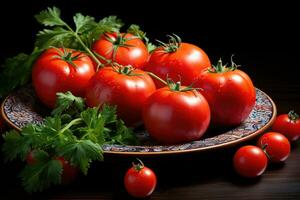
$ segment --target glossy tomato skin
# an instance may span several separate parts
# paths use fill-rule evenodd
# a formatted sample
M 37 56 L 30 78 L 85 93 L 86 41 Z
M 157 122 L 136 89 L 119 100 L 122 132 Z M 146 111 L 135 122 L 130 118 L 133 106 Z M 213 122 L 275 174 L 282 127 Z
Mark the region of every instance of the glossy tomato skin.
M 197 81 L 194 86 L 203 90 L 199 90 L 204 96 L 207 100 L 209 104 L 211 109 L 212 119 L 212 124 L 220 126 L 234 126 L 238 125 L 246 119 L 249 115 L 253 108 L 255 104 L 256 98 L 256 94 L 255 89 L 251 80 L 249 76 L 245 73 L 240 70 L 229 71 L 222 73 L 213 73 L 206 70 L 201 75 Z
M 144 166 L 142 170 L 136 170 L 135 167 L 130 168 L 126 173 L 124 179 L 124 184 L 126 189 L 128 193 L 134 197 L 139 198 L 143 198 L 148 196 L 152 194 L 155 189 L 157 183 L 157 179 L 155 173 L 149 168 Z
M 289 156 L 291 147 L 290 146 L 289 140 L 283 135 L 279 133 L 273 132 L 268 132 L 261 136 L 257 143 L 258 146 L 265 149 L 265 150 L 269 157 L 269 160 L 272 162 L 282 162 L 286 160 Z
M 129 46 L 120 46 L 117 50 L 115 54 L 115 58 L 114 61 L 123 66 L 130 65 L 134 67 L 135 68 L 139 68 L 143 67 L 148 60 L 149 56 L 148 50 L 142 40 L 131 34 L 127 33 L 121 33 L 121 34 L 125 39 L 129 39 L 124 43 Z M 96 40 L 92 46 L 93 51 L 109 60 L 113 60 L 113 51 L 112 51 L 114 44 L 105 37 L 109 37 L 111 40 L 116 41 L 119 34 L 115 33 L 108 33 L 104 35 L 101 35 L 99 40 Z M 106 62 L 102 60 L 102 64 Z M 133 39 L 130 38 L 135 38 Z
M 96 73 L 94 77 L 91 79 L 87 88 L 86 99 L 87 104 L 89 107 L 93 107 L 104 104 L 115 105 L 117 106 L 117 112 L 119 117 L 124 120 L 125 123 L 130 126 L 134 126 L 142 122 L 142 108 L 147 98 L 156 90 L 154 82 L 148 74 L 142 70 L 136 69 L 132 70 L 132 75 L 128 75 L 117 72 L 111 67 L 104 67 Z
M 175 52 L 169 53 L 164 51 L 161 47 L 156 49 L 151 55 L 149 61 L 143 69 L 146 71 L 152 72 L 161 78 L 165 80 L 167 77 L 171 78 L 174 82 L 181 81 L 182 85 L 190 86 L 197 78 L 203 70 L 211 66 L 210 60 L 207 55 L 203 50 L 196 46 L 188 43 L 181 43 L 180 47 Z M 158 89 L 165 86 L 160 81 L 154 80 L 155 83 Z
M 147 100 L 143 110 L 143 118 L 146 129 L 153 138 L 162 143 L 169 144 L 174 144 L 187 142 L 200 139 L 199 138 L 204 134 L 208 127 L 210 120 L 210 111 L 208 103 L 202 95 L 195 90 L 182 92 L 176 91 L 171 91 L 169 87 L 165 87 L 158 90 L 150 96 Z
M 300 135 L 300 119 L 293 120 L 289 118 L 288 114 L 283 114 L 278 116 L 277 117 L 272 126 L 272 130 L 276 132 L 282 133 L 284 135 L 291 141 L 295 141 L 299 139 Z
M 259 148 L 255 146 L 249 145 L 242 147 L 235 153 L 233 160 L 233 164 L 236 171 L 240 176 L 251 178 L 259 176 L 264 172 L 267 166 L 268 161 L 267 157 L 263 151 Z
M 95 74 L 94 66 L 91 60 L 88 56 L 84 54 L 74 50 L 66 49 L 67 52 L 72 52 L 72 56 L 80 55 L 77 60 L 72 60 L 76 67 L 62 59 L 60 55 L 63 51 L 62 49 L 57 49 L 51 48 L 42 53 L 38 58 L 35 63 L 33 67 L 32 76 L 32 80 L 35 91 L 40 100 L 47 106 L 51 108 L 55 108 L 56 98 L 56 92 L 62 92 L 71 91 L 74 95 L 79 96 L 84 96 L 86 87 L 90 78 Z

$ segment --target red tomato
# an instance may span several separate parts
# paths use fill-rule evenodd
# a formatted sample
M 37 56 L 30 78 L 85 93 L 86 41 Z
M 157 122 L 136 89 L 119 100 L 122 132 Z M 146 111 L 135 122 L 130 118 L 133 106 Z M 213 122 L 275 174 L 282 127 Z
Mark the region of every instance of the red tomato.
M 69 163 L 70 162 L 66 160 L 62 157 L 57 157 L 53 159 L 59 160 L 62 165 L 63 169 L 63 171 L 61 176 L 61 180 L 62 184 L 68 184 L 75 180 L 78 174 L 78 169 L 74 166 Z
M 134 197 L 139 198 L 143 198 L 148 196 L 152 194 L 155 189 L 157 181 L 155 173 L 149 168 L 144 166 L 140 160 L 140 163 L 136 165 L 134 164 L 126 173 L 124 179 L 124 184 L 126 189 L 128 193 Z
M 267 154 L 270 161 L 273 162 L 281 162 L 286 160 L 289 156 L 291 147 L 290 148 L 290 144 L 287 138 L 283 135 L 279 133 L 273 132 L 267 132 L 269 133 L 265 133 L 263 136 L 262 135 L 258 141 L 257 145 L 263 149 L 266 153 Z
M 170 44 L 165 44 L 165 46 L 156 49 L 151 55 L 149 61 L 143 69 L 147 71 L 151 72 L 163 79 L 166 80 L 168 77 L 175 81 L 181 81 L 183 85 L 191 85 L 196 79 L 204 69 L 208 68 L 211 64 L 209 59 L 205 52 L 197 46 L 187 43 L 181 43 L 180 39 L 177 35 L 176 39 L 172 37 Z M 165 87 L 160 81 L 154 80 L 157 88 Z
M 61 180 L 62 184 L 67 184 L 71 182 L 76 178 L 78 173 L 78 169 L 69 163 L 70 162 L 66 160 L 62 157 L 56 157 L 52 159 L 54 159 L 59 161 L 62 165 L 62 169 L 63 169 L 61 177 Z M 26 158 L 26 161 L 28 165 L 33 165 L 37 163 L 38 161 L 35 155 L 36 150 L 33 150 L 29 152 Z
M 293 111 L 291 111 L 287 114 L 283 114 L 276 117 L 274 124 L 273 122 L 272 129 L 273 131 L 278 132 L 283 134 L 291 141 L 296 141 L 300 136 L 300 122 L 299 115 Z
M 211 69 L 209 69 L 203 72 L 196 83 L 195 82 L 195 87 L 201 88 L 200 92 L 204 95 L 210 105 L 212 117 L 212 122 L 214 125 L 227 126 L 234 126 L 239 124 L 245 120 L 249 115 L 253 108 L 255 104 L 256 98 L 256 92 L 251 80 L 247 74 L 235 68 L 234 62 L 230 68 L 222 65 L 222 61 L 219 60 L 218 64 Z
M 176 83 L 175 87 L 165 87 L 158 90 L 150 96 L 147 100 L 143 110 L 143 118 L 146 129 L 153 138 L 160 142 L 170 144 L 187 142 L 199 139 L 207 129 L 210 121 L 210 111 L 208 103 L 202 95 L 195 90 L 190 90 L 186 87 L 180 87 L 180 83 Z
M 236 172 L 242 176 L 251 178 L 252 177 L 260 176 L 265 170 L 267 166 L 268 159 L 264 152 L 259 148 L 255 146 L 248 145 L 248 146 L 241 147 L 235 154 L 233 160 L 233 164 L 236 171 Z
M 101 56 L 107 59 L 115 62 L 119 64 L 124 66 L 129 65 L 133 66 L 135 68 L 139 68 L 143 66 L 147 62 L 149 55 L 148 51 L 145 45 L 142 40 L 131 34 L 127 33 L 107 33 L 102 35 L 101 35 L 100 39 L 94 42 L 92 46 L 92 50 Z M 103 63 L 106 63 L 106 61 L 102 59 L 99 60 Z
M 37 161 L 35 157 L 35 150 L 33 150 L 29 152 L 26 157 L 26 161 L 28 165 L 32 165 L 36 163 Z
M 126 67 L 121 67 L 117 69 L 113 69 L 112 67 L 104 67 L 97 72 L 91 79 L 87 88 L 86 101 L 88 106 L 93 107 L 104 104 L 117 105 L 117 112 L 119 117 L 124 120 L 127 125 L 136 125 L 142 121 L 142 108 L 146 100 L 156 89 L 152 79 L 147 73 L 143 71 L 138 69 L 134 69 Z
M 71 91 L 74 95 L 79 96 L 84 96 L 85 90 L 89 80 L 94 74 L 95 72 L 93 64 L 90 58 L 86 55 L 78 51 L 67 49 L 66 50 L 60 49 L 51 48 L 42 53 L 35 63 L 33 67 L 32 76 L 32 80 L 35 91 L 40 100 L 46 105 L 51 108 L 55 107 L 56 99 L 56 92 L 62 92 Z

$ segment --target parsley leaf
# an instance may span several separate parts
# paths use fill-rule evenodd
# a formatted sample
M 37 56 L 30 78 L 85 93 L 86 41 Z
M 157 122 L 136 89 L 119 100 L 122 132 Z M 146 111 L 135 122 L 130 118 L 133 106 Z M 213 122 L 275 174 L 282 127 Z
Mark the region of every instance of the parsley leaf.
M 117 117 L 116 113 L 117 111 L 117 107 L 115 106 L 110 106 L 105 104 L 102 106 L 102 110 L 101 114 L 106 124 L 116 123 L 115 122 L 117 121 Z
M 119 119 L 119 120 L 116 121 L 114 129 L 115 131 L 109 133 L 108 139 L 107 137 L 106 139 L 106 143 L 109 144 L 113 144 L 130 145 L 136 145 L 139 143 L 137 139 L 137 138 L 133 132 L 133 130 L 127 127 L 126 126 L 123 121 Z
M 12 130 L 3 135 L 4 141 L 2 149 L 6 161 L 10 161 L 18 158 L 24 160 L 30 151 L 34 150 L 37 163 L 32 165 L 27 165 L 21 173 L 22 183 L 26 191 L 30 192 L 41 191 L 55 184 L 59 184 L 61 179 L 62 167 L 54 157 L 61 156 L 77 167 L 86 175 L 90 166 L 93 161 L 99 161 L 103 160 L 103 152 L 102 145 L 107 144 L 119 144 L 134 145 L 139 142 L 131 129 L 127 128 L 122 120 L 117 118 L 116 107 L 114 106 L 103 105 L 101 108 L 97 107 L 91 108 L 85 108 L 85 103 L 82 98 L 74 96 L 69 92 L 57 94 L 57 107 L 53 112 L 54 116 L 47 117 L 42 124 L 29 124 L 23 128 L 19 134 L 17 131 Z M 65 115 L 69 116 L 68 120 L 62 120 Z
M 6 59 L 0 70 L 2 71 L 0 74 L 0 99 L 3 98 L 10 92 L 19 86 L 21 86 L 27 84 L 31 78 L 31 74 L 32 66 L 37 57 L 40 55 L 41 51 L 37 48 L 36 47 L 32 53 L 28 55 L 23 53 L 21 53 L 14 57 Z
M 59 154 L 68 160 L 73 164 L 76 166 L 78 166 L 81 171 L 86 175 L 88 171 L 88 169 L 92 160 L 103 160 L 103 152 L 101 147 L 99 144 L 95 143 L 90 140 L 80 140 L 72 142 L 58 149 Z
M 88 139 L 101 145 L 105 142 L 104 132 L 105 128 L 105 123 L 104 119 L 99 111 L 99 109 L 97 108 L 88 108 L 87 110 L 83 111 L 80 115 L 84 122 L 85 122 L 86 126 L 79 129 L 80 133 L 80 137 L 83 139 Z
M 39 13 L 40 14 L 35 15 L 35 17 L 39 23 L 40 23 L 46 26 L 64 26 L 66 25 L 64 21 L 60 19 L 60 13 L 61 13 L 59 9 L 55 7 L 51 8 L 47 8 L 47 10 L 44 10 Z
M 5 138 L 5 142 L 2 147 L 2 150 L 5 155 L 5 162 L 11 161 L 19 157 L 21 152 L 29 152 L 30 148 L 30 146 L 26 145 L 24 145 L 23 141 L 24 141 L 22 136 L 15 130 L 11 130 L 4 135 L 2 136 Z
M 60 27 L 56 27 L 53 29 L 45 29 L 41 31 L 38 32 L 35 43 L 35 46 L 41 49 L 45 49 L 48 48 L 52 46 L 61 47 L 77 48 L 81 45 L 77 43 L 75 38 L 73 34 L 70 31 Z
M 154 44 L 150 42 L 148 37 L 147 37 L 145 32 L 142 31 L 138 25 L 134 24 L 132 24 L 127 30 L 127 32 L 137 36 L 138 37 L 142 40 L 144 40 L 146 44 L 146 46 L 148 50 L 148 52 L 152 52 L 153 51 L 157 48 Z
M 89 31 L 95 27 L 97 25 L 96 22 L 95 22 L 93 17 L 88 16 L 84 16 L 80 13 L 77 13 L 73 18 L 74 22 L 76 26 L 76 31 L 74 32 L 81 34 L 87 31 Z
M 92 43 L 96 40 L 99 39 L 100 35 L 101 35 L 107 32 L 119 32 L 122 26 L 123 26 L 123 22 L 118 18 L 115 16 L 109 16 L 102 19 L 97 23 L 96 22 L 95 26 L 89 26 L 93 28 L 91 28 L 87 31 L 79 36 L 81 37 L 81 38 L 88 47 L 91 47 Z
M 43 151 L 39 151 L 35 152 L 35 156 L 37 156 L 38 160 L 38 162 L 34 164 L 25 166 L 20 175 L 22 179 L 22 184 L 27 192 L 33 192 L 42 191 L 47 188 L 51 186 L 52 184 L 55 185 L 59 184 L 61 181 L 61 175 L 63 170 L 62 165 L 59 160 L 53 159 L 51 159 L 47 153 Z
M 83 98 L 74 96 L 71 92 L 67 91 L 69 92 L 63 93 L 57 93 L 57 95 L 56 108 L 50 113 L 53 115 L 61 115 L 62 113 L 67 114 L 73 115 L 77 113 L 79 113 L 85 109 L 85 104 Z

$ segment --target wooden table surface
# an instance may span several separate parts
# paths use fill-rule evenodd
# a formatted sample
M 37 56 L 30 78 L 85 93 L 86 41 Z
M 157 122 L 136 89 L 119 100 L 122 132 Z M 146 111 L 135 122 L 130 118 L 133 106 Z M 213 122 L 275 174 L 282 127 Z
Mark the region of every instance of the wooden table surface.
M 205 153 L 195 153 L 177 156 L 170 156 L 146 158 L 142 158 L 145 164 L 150 167 L 157 173 L 158 181 L 157 189 L 149 199 L 157 200 L 174 199 L 246 199 L 300 199 L 300 146 L 299 141 L 293 144 L 292 152 L 288 160 L 284 164 L 270 165 L 262 177 L 254 179 L 245 179 L 238 176 L 234 172 L 231 164 L 233 155 L 237 148 L 245 143 L 238 146 Z M 123 186 L 123 176 L 126 170 L 134 159 L 133 157 L 128 158 L 124 157 L 110 157 L 106 156 L 104 162 L 93 164 L 88 177 L 81 177 L 74 183 L 68 186 L 51 188 L 51 189 L 43 193 L 31 195 L 25 193 L 20 185 L 20 180 L 16 177 L 23 164 L 19 163 L 5 164 L 1 161 L 0 178 L 0 200 L 9 199 L 132 199 L 126 193 Z M 283 60 L 274 60 L 270 62 L 270 58 L 276 58 L 278 55 L 266 55 L 254 58 L 251 54 L 241 54 L 240 59 L 241 63 L 248 66 L 253 66 L 252 70 L 248 68 L 246 70 L 252 78 L 256 86 L 270 95 L 277 105 L 278 113 L 288 112 L 292 108 L 299 112 L 300 110 L 300 82 L 297 78 L 298 74 L 288 72 L 279 68 L 290 66 L 296 61 L 296 57 L 284 57 L 290 62 L 283 62 Z M 246 144 L 254 144 L 256 140 L 246 142 Z M 272 72 L 267 72 L 272 68 Z

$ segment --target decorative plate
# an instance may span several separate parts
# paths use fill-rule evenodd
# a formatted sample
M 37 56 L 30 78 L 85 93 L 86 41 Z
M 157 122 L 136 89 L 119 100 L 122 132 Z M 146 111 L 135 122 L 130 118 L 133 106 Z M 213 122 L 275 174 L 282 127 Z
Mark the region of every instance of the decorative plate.
M 250 139 L 260 134 L 270 126 L 274 120 L 276 115 L 276 106 L 270 97 L 260 90 L 256 88 L 256 103 L 254 108 L 247 119 L 240 125 L 227 130 L 210 130 L 200 140 L 178 145 L 165 145 L 163 146 L 155 143 L 149 136 L 146 131 L 136 131 L 137 136 L 141 141 L 141 146 L 108 145 L 103 145 L 104 152 L 107 154 L 120 154 L 141 155 L 145 156 L 150 155 L 188 153 L 186 152 L 202 151 L 212 149 L 220 148 L 236 144 Z M 29 85 L 16 91 L 9 95 L 3 102 L 1 108 L 2 115 L 9 125 L 18 130 L 19 130 L 27 124 L 30 123 L 42 123 L 43 117 L 50 111 L 43 106 L 42 106 L 37 99 L 33 90 Z

